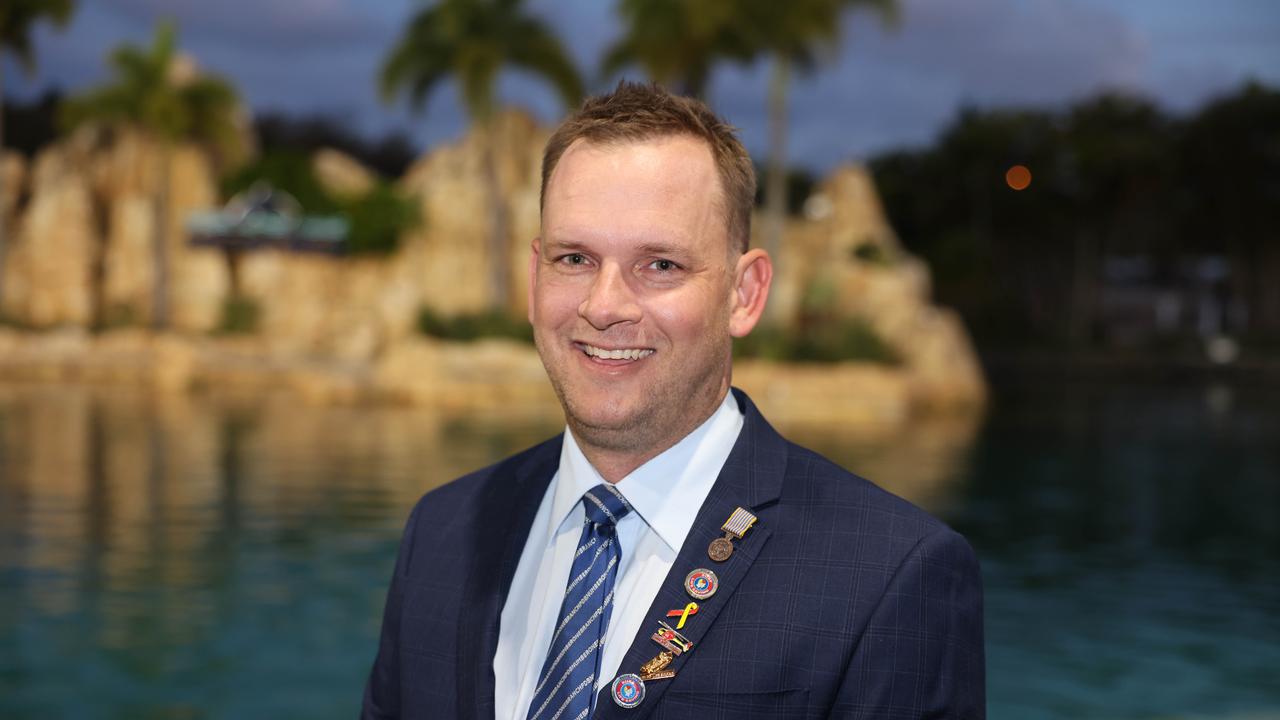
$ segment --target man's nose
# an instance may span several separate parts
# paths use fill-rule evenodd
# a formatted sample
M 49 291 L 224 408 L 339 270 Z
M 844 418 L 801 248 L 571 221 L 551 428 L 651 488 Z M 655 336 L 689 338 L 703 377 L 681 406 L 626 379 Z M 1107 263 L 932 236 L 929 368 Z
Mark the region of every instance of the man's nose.
M 615 264 L 606 263 L 594 279 L 586 297 L 578 308 L 579 315 L 585 319 L 596 329 L 603 330 L 617 323 L 638 321 L 641 316 L 641 310 L 636 297 L 621 268 Z

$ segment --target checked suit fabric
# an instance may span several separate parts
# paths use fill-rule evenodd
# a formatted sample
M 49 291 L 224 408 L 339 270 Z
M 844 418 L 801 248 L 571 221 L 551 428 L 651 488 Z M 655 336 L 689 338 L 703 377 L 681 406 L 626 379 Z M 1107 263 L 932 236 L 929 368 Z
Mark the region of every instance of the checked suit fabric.
M 910 720 L 925 718 L 980 720 L 985 717 L 985 675 L 981 573 L 974 553 L 961 536 L 913 506 L 777 434 L 746 395 L 734 389 L 745 419 L 744 428 L 635 636 L 609 638 L 628 645 L 619 671 L 635 672 L 658 651 L 650 635 L 667 611 L 689 602 L 682 582 L 690 569 L 708 566 L 707 548 L 737 506 L 760 518 L 726 562 L 714 565 L 720 588 L 682 632 L 696 648 L 671 662 L 677 677 L 647 684 L 643 703 L 629 709 L 614 704 L 607 686 L 598 693 L 593 716 L 601 720 L 721 720 L 812 718 Z M 377 656 L 371 671 L 362 710 L 362 720 L 479 720 L 495 717 L 495 658 L 503 607 L 540 503 L 558 468 L 563 438 L 558 437 L 427 493 L 409 516 L 388 594 Z
M 602 484 L 587 491 L 583 497 L 586 518 L 552 639 L 527 716 L 528 720 L 583 720 L 594 710 L 596 680 L 599 675 L 605 634 L 610 620 L 615 582 L 621 555 L 616 532 L 616 522 L 632 509 L 618 491 L 610 485 Z

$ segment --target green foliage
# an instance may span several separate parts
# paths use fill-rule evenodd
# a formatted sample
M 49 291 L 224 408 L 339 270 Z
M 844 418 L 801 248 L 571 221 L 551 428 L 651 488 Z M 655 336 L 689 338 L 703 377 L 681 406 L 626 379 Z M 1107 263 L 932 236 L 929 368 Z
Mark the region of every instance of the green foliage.
M 47 19 L 58 27 L 63 27 L 69 22 L 74 6 L 72 0 L 4 0 L 0 5 L 0 51 L 7 50 L 13 51 L 26 73 L 34 72 L 35 60 L 30 41 L 30 32 L 33 25 L 40 19 Z
M 47 19 L 59 28 L 65 26 L 69 20 L 73 9 L 73 0 L 0 0 L 0 152 L 13 143 L 3 135 L 8 113 L 5 103 L 4 78 L 6 57 L 10 51 L 14 54 L 23 71 L 29 75 L 35 71 L 35 59 L 30 40 L 31 29 L 40 19 Z M 3 214 L 0 212 L 0 297 L 4 297 L 4 260 L 7 253 L 6 240 L 7 234 Z M 24 134 L 20 125 L 19 136 Z M 27 140 L 29 136 L 19 138 Z M 4 182 L 0 177 L 0 185 Z
M 144 323 L 135 305 L 128 303 L 116 303 L 108 303 L 102 312 L 101 329 L 106 330 L 142 326 Z
M 768 325 L 758 327 L 748 336 L 735 340 L 735 353 L 741 357 L 756 357 L 783 362 L 812 362 L 823 363 L 857 361 L 888 365 L 901 364 L 901 356 L 883 340 L 866 319 L 843 317 L 836 310 L 837 288 L 829 279 L 820 278 L 808 284 L 801 299 L 801 311 L 797 323 L 788 326 Z
M 223 197 L 230 197 L 248 189 L 261 180 L 277 189 L 289 193 L 301 206 L 306 215 L 342 215 L 349 221 L 350 227 L 346 243 L 347 252 L 353 254 L 390 253 L 397 248 L 400 234 L 419 223 L 418 205 L 411 199 L 403 196 L 382 179 L 376 179 L 373 187 L 363 195 L 352 198 L 333 196 L 324 189 L 315 175 L 310 158 L 298 152 L 286 150 L 268 153 L 222 181 Z
M 805 323 L 802 328 L 782 328 L 775 326 L 758 327 L 746 337 L 734 340 L 735 357 L 768 359 L 780 362 L 806 362 L 825 363 L 857 361 L 896 366 L 901 363 L 901 358 L 875 331 L 864 319 L 842 319 Z
M 0 311 L 0 327 L 10 328 L 16 330 L 26 330 L 35 329 L 27 321 L 17 316 L 13 316 L 3 311 Z
M 1190 258 L 1212 254 L 1229 260 L 1231 300 L 1249 308 L 1247 321 L 1232 332 L 1280 334 L 1280 294 L 1272 292 L 1280 272 L 1280 134 L 1280 91 L 1253 83 L 1187 117 L 1171 117 L 1144 99 L 1107 94 L 1056 112 L 1017 109 L 965 110 L 931 149 L 885 154 L 871 163 L 889 218 L 909 249 L 929 261 L 939 302 L 958 308 L 981 344 L 1091 344 L 1099 342 L 1096 314 L 1104 260 L 1109 257 L 1140 257 L 1151 263 L 1154 282 L 1176 288 Z M 1018 192 L 1005 185 L 1004 172 L 1015 163 L 1028 166 L 1033 174 L 1030 186 Z
M 438 314 L 432 309 L 424 307 L 418 313 L 418 329 L 422 334 L 437 338 L 451 340 L 470 341 L 487 337 L 500 337 L 532 342 L 533 338 L 531 325 L 523 318 L 513 318 L 507 314 L 498 312 L 490 312 L 446 317 Z
M 68 129 L 90 121 L 135 127 L 157 136 L 166 142 L 195 141 L 210 146 L 225 164 L 233 165 L 243 157 L 245 151 L 235 124 L 238 97 L 232 86 L 220 78 L 205 73 L 183 78 L 177 71 L 176 33 L 172 25 L 162 22 L 157 28 L 152 46 L 146 49 L 123 44 L 110 54 L 109 64 L 115 76 L 114 83 L 68 99 L 63 106 L 61 122 Z
M 419 11 L 383 63 L 380 81 L 382 95 L 388 102 L 404 91 L 414 107 L 422 105 L 431 91 L 447 76 L 455 77 L 463 104 L 474 121 L 485 123 L 494 111 L 493 89 L 498 73 L 508 65 L 539 75 L 554 87 L 568 106 L 575 106 L 582 94 L 582 81 L 571 59 L 549 28 L 537 19 L 522 12 L 520 0 L 442 0 Z
M 227 297 L 224 301 L 221 320 L 215 332 L 219 334 L 252 334 L 258 330 L 260 315 L 260 308 L 257 302 L 249 298 L 234 295 Z
M 785 59 L 803 70 L 812 68 L 817 62 L 819 53 L 835 50 L 840 40 L 841 16 L 847 10 L 862 8 L 873 10 L 886 25 L 897 21 L 898 7 L 896 0 L 791 0 L 787 2 L 772 0 L 739 0 L 735 4 L 739 9 L 743 33 L 749 46 L 759 53 L 766 53 Z
M 46 90 L 41 96 L 32 99 L 26 103 L 10 101 L 5 103 L 3 109 L 3 144 L 7 149 L 19 152 L 28 158 L 33 158 L 37 152 L 57 139 L 58 135 L 58 112 L 62 99 L 58 90 Z
M 347 247 L 349 252 L 354 254 L 377 253 L 390 253 L 396 249 L 401 232 L 417 224 L 418 220 L 418 207 L 411 199 L 403 197 L 387 183 L 379 181 L 370 191 L 359 197 L 342 203 L 342 213 L 348 217 L 350 225 Z
M 744 62 L 750 59 L 752 50 L 744 36 L 741 15 L 731 2 L 712 0 L 705 2 L 690 0 L 620 0 L 618 11 L 623 21 L 624 33 L 606 52 L 602 67 L 606 75 L 614 74 L 630 65 L 639 64 L 654 82 L 675 86 L 680 93 L 703 96 L 712 69 L 717 62 L 728 59 Z
M 867 240 L 860 243 L 851 249 L 851 255 L 855 260 L 872 265 L 886 267 L 893 264 L 894 258 L 885 250 L 884 246 L 871 240 Z
M 352 157 L 384 177 L 394 178 L 402 176 L 419 154 L 410 138 L 400 129 L 378 139 L 369 139 L 355 133 L 346 121 L 338 116 L 320 115 L 296 116 L 266 112 L 255 114 L 253 125 L 261 152 L 268 154 L 285 150 L 309 156 L 322 149 L 334 149 Z
M 858 361 L 889 365 L 900 365 L 901 358 L 875 331 L 864 319 L 817 320 L 811 317 L 796 327 L 759 326 L 748 336 L 734 340 L 735 357 L 758 358 L 784 362 L 805 362 L 826 363 Z M 444 316 L 425 306 L 418 313 L 418 331 L 425 335 L 445 340 L 470 341 L 488 337 L 507 338 L 531 343 L 533 339 L 532 327 L 522 318 L 514 318 L 504 313 L 489 312 L 454 316 Z
M 459 90 L 461 102 L 474 122 L 488 129 L 495 110 L 494 88 L 499 72 L 509 65 L 544 79 L 555 88 L 567 106 L 574 106 L 582 95 L 583 83 L 570 57 L 547 26 L 522 10 L 520 0 L 441 0 L 420 10 L 411 20 L 402 37 L 386 58 L 380 73 L 380 90 L 385 101 L 390 102 L 404 92 L 413 108 L 421 108 L 431 91 L 446 77 L 452 77 Z M 496 309 L 504 307 L 511 288 L 505 270 L 505 247 L 509 230 L 508 210 L 499 184 L 493 133 L 483 134 L 483 164 L 490 219 L 489 246 L 490 306 Z
M 805 203 L 813 192 L 816 183 L 816 179 L 813 173 L 807 169 L 793 167 L 786 169 L 785 178 L 785 206 L 787 214 L 791 216 L 798 216 L 802 214 Z M 762 182 L 757 185 L 755 200 L 756 207 L 764 207 L 766 202 L 766 185 Z M 755 163 L 755 168 L 758 179 L 765 177 L 767 169 L 762 163 Z
M 776 56 L 805 70 L 813 66 L 822 50 L 833 50 L 839 41 L 840 17 L 845 9 L 868 6 L 890 21 L 896 16 L 896 0 L 717 0 L 621 0 L 617 8 L 623 22 L 623 35 L 606 51 L 602 71 L 610 76 L 632 65 L 639 65 L 654 82 L 676 87 L 680 93 L 703 96 L 713 67 L 722 61 L 749 64 L 763 55 Z
M 224 197 L 229 198 L 248 189 L 259 181 L 264 181 L 274 188 L 289 193 L 299 203 L 306 214 L 323 215 L 337 213 L 340 206 L 323 188 L 314 173 L 311 160 L 306 154 L 290 151 L 279 151 L 265 154 L 255 161 L 223 179 L 221 184 Z

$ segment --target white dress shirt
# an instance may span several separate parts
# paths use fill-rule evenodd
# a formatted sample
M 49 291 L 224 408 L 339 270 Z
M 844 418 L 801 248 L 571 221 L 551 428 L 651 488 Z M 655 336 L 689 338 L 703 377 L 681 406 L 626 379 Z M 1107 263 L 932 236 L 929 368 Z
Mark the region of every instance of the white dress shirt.
M 661 584 L 666 577 L 702 505 L 741 431 L 744 418 L 732 393 L 728 393 L 719 407 L 704 423 L 672 447 L 642 465 L 615 485 L 634 509 L 619 521 L 616 532 L 621 550 L 611 620 L 606 632 L 600 675 L 596 680 L 596 690 L 611 683 Z M 605 481 L 583 454 L 571 432 L 566 428 L 558 470 L 541 502 L 522 553 L 501 616 L 499 640 L 494 660 L 496 716 L 499 720 L 525 720 L 544 663 L 585 519 L 581 498 L 586 491 Z

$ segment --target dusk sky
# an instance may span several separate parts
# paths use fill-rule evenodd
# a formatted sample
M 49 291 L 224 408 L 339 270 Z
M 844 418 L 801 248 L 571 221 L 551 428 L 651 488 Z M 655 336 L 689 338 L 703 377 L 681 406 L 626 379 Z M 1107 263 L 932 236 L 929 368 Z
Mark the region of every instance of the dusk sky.
M 814 74 L 796 79 L 791 98 L 791 155 L 794 163 L 822 171 L 841 161 L 863 159 L 888 149 L 929 143 L 963 105 L 1054 107 L 1103 90 L 1119 89 L 1150 97 L 1172 112 L 1186 112 L 1215 96 L 1234 91 L 1249 78 L 1280 86 L 1280 0 L 903 0 L 899 24 L 885 29 L 873 15 L 853 12 L 845 17 L 842 46 Z M 42 23 L 35 34 L 39 70 L 28 78 L 9 57 L 4 62 L 5 83 L 12 95 L 26 100 L 52 86 L 72 92 L 108 79 L 104 58 L 120 42 L 148 43 L 157 19 L 170 16 L 178 22 L 181 47 L 207 69 L 231 79 L 255 111 L 329 115 L 370 137 L 401 128 L 423 147 L 458 136 L 464 124 L 453 83 L 442 84 L 419 114 L 381 104 L 376 91 L 377 69 L 419 2 L 400 0 L 79 0 L 72 25 L 59 32 Z M 612 85 L 616 78 L 599 78 L 597 63 L 620 30 L 613 3 L 602 0 L 529 0 L 529 7 L 555 29 L 596 91 Z M 740 128 L 752 153 L 764 155 L 766 64 L 723 67 L 712 76 L 711 103 Z M 525 107 L 552 123 L 562 111 L 549 88 L 527 75 L 511 72 L 502 76 L 500 94 L 506 103 Z

